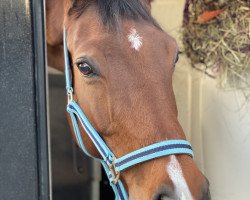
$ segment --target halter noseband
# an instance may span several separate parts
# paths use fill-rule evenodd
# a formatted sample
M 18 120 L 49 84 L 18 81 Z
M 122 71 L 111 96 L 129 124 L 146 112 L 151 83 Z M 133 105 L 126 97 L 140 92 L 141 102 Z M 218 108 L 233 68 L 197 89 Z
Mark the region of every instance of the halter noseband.
M 85 154 L 97 160 L 101 163 L 104 168 L 111 185 L 114 191 L 117 200 L 129 200 L 128 196 L 124 187 L 120 179 L 120 172 L 121 172 L 137 164 L 157 158 L 170 155 L 179 154 L 186 154 L 193 157 L 193 153 L 191 145 L 188 141 L 182 140 L 171 140 L 159 142 L 140 149 L 130 153 L 120 158 L 116 158 L 115 156 L 97 132 L 90 123 L 86 116 L 78 104 L 74 101 L 73 96 L 73 88 L 71 82 L 71 74 L 68 51 L 67 46 L 66 30 L 64 28 L 64 53 L 65 65 L 66 87 L 68 98 L 67 112 L 70 114 L 77 142 L 79 146 Z M 87 134 L 97 149 L 103 159 L 96 158 L 89 154 L 83 143 L 77 119 L 78 119 Z

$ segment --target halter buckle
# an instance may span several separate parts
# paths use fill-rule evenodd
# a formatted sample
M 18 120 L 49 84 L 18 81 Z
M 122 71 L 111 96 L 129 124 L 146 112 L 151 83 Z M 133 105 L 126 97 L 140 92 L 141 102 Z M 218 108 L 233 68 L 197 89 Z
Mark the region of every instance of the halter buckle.
M 120 172 L 116 170 L 115 163 L 116 158 L 114 156 L 112 159 L 112 163 L 107 165 L 109 166 L 108 167 L 112 177 L 111 178 L 112 183 L 116 184 L 118 181 L 120 177 Z

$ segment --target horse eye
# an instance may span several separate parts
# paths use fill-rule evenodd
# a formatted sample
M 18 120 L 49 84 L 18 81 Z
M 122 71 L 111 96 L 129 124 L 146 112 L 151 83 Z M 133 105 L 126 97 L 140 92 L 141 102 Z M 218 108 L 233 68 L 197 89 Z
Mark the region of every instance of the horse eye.
M 81 63 L 77 63 L 77 66 L 81 72 L 84 76 L 88 76 L 92 74 L 93 74 L 94 70 L 93 72 L 93 69 L 88 63 L 84 62 L 79 62 Z
M 178 52 L 175 59 L 175 65 L 179 60 L 179 54 L 181 53 Z

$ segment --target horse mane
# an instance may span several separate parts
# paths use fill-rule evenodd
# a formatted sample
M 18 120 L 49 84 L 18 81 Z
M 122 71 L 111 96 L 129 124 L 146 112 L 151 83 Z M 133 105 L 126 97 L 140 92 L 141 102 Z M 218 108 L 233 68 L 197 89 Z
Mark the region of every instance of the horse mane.
M 122 19 L 129 19 L 137 21 L 142 20 L 146 21 L 161 29 L 159 25 L 151 15 L 150 10 L 146 5 L 146 3 L 143 3 L 142 0 L 72 0 L 72 5 L 68 13 L 69 16 L 74 16 L 78 18 L 81 16 L 84 11 L 85 10 L 91 5 L 95 4 L 97 7 L 102 21 L 104 25 L 108 26 L 110 28 L 115 28 L 119 27 L 120 24 Z

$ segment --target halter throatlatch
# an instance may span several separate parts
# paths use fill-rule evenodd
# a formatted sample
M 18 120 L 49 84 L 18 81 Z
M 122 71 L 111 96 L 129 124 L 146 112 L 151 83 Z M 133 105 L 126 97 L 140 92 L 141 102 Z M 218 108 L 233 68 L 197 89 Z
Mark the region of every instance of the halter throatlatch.
M 64 28 L 64 53 L 65 65 L 66 87 L 68 98 L 67 112 L 70 114 L 77 142 L 79 146 L 85 154 L 97 160 L 101 163 L 104 168 L 110 183 L 110 184 L 114 191 L 117 200 L 127 200 L 129 199 L 125 189 L 120 179 L 120 173 L 125 170 L 131 167 L 140 163 L 161 157 L 170 155 L 179 154 L 185 154 L 193 157 L 193 153 L 192 148 L 190 143 L 184 140 L 172 140 L 164 141 L 150 145 L 130 153 L 120 158 L 116 158 L 115 156 L 97 132 L 90 123 L 83 111 L 78 104 L 74 101 L 73 96 L 73 88 L 71 82 L 71 71 L 70 67 L 68 51 L 67 46 L 67 40 L 66 31 Z M 79 125 L 77 119 L 80 123 L 89 137 L 100 154 L 102 158 L 96 158 L 89 154 L 89 153 L 85 147 L 80 133 Z

